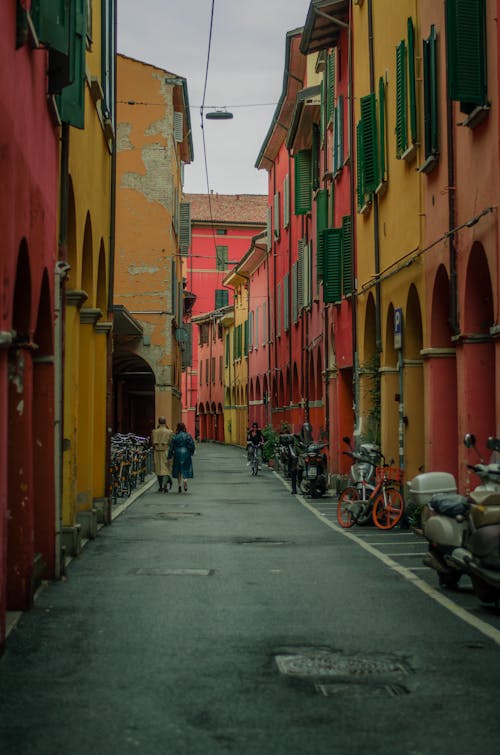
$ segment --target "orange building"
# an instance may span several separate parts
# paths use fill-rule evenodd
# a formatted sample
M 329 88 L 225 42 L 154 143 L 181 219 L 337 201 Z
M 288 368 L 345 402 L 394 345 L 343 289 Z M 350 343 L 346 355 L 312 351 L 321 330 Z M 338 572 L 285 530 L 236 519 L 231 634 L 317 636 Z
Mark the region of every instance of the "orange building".
M 185 79 L 149 64 L 119 55 L 117 59 L 118 84 L 117 91 L 117 178 L 116 247 L 114 293 L 114 344 L 113 367 L 114 401 L 114 431 L 149 435 L 157 416 L 165 415 L 170 426 L 180 421 L 182 355 L 179 346 L 183 309 L 183 291 L 181 253 L 188 248 L 189 222 L 181 202 L 184 165 L 191 162 L 193 155 L 187 86 Z

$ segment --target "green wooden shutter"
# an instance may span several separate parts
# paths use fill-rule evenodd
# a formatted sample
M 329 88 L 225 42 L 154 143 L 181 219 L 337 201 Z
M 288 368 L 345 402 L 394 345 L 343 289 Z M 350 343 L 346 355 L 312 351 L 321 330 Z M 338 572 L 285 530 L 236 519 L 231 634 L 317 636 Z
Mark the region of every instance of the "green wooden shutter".
M 365 193 L 370 193 L 376 190 L 379 184 L 378 146 L 377 141 L 376 106 L 375 94 L 371 94 L 361 98 L 361 115 L 363 150 L 363 185 Z
M 289 330 L 290 321 L 289 312 L 289 298 L 290 294 L 289 289 L 289 273 L 285 273 L 283 280 L 283 292 L 284 314 L 284 321 L 283 326 L 285 332 Z
M 359 210 L 365 205 L 363 178 L 363 152 L 362 123 L 360 119 L 357 125 L 356 130 L 357 143 L 356 156 L 357 187 L 357 205 Z
M 415 35 L 414 26 L 411 18 L 408 18 L 407 24 L 408 30 L 408 69 L 409 91 L 410 121 L 410 128 L 411 140 L 413 144 L 417 142 L 417 114 L 416 91 L 415 58 Z
M 249 345 L 249 325 L 248 320 L 245 320 L 244 325 L 244 356 L 248 356 L 248 351 L 249 351 L 248 347 Z
M 299 315 L 304 305 L 304 261 L 305 247 L 306 243 L 304 239 L 299 239 L 298 244 L 297 276 L 297 306 Z
M 319 189 L 316 195 L 316 277 L 318 281 L 322 279 L 323 275 L 324 248 L 323 243 L 323 237 L 322 232 L 328 227 L 328 200 L 329 198 L 327 189 Z
M 182 202 L 180 203 L 179 246 L 179 251 L 181 255 L 186 256 L 188 253 L 191 242 L 191 204 L 187 202 Z
M 54 49 L 66 55 L 69 53 L 69 34 L 70 16 L 69 12 L 70 0 L 32 0 L 31 7 L 31 17 L 33 21 L 37 35 L 40 41 L 47 45 L 49 48 Z
M 379 151 L 380 177 L 381 181 L 386 181 L 386 115 L 385 110 L 386 106 L 385 101 L 385 82 L 383 77 L 379 77 Z
M 313 124 L 312 129 L 312 163 L 311 167 L 312 175 L 312 188 L 314 192 L 319 186 L 319 160 L 320 156 L 319 152 L 320 148 L 320 134 L 319 127 L 315 124 Z
M 312 204 L 311 171 L 312 167 L 311 150 L 301 150 L 294 156 L 295 176 L 295 207 L 294 209 L 295 215 L 307 214 L 311 209 Z
M 446 0 L 446 34 L 448 69 L 448 85 L 449 95 L 452 100 L 475 105 L 487 104 L 487 74 L 485 0 Z
M 399 159 L 406 150 L 408 146 L 407 131 L 407 84 L 406 61 L 406 45 L 403 39 L 396 49 L 396 136 L 397 156 Z
M 292 264 L 292 278 L 291 282 L 292 286 L 291 298 L 292 304 L 292 322 L 295 323 L 298 318 L 298 313 L 297 290 L 297 263 Z
M 353 291 L 353 265 L 352 242 L 352 220 L 350 215 L 342 217 L 342 287 L 344 296 L 350 295 Z
M 326 127 L 325 128 L 326 119 L 326 85 L 326 68 L 321 81 L 320 90 L 320 141 L 323 146 Z
M 229 296 L 229 292 L 225 289 L 215 289 L 215 309 L 219 309 L 223 307 L 228 305 Z
M 342 230 L 339 228 L 329 228 L 323 231 L 325 256 L 324 261 L 323 294 L 324 303 L 335 303 L 341 301 L 341 277 L 342 265 L 341 261 L 342 253 Z
M 84 128 L 85 71 L 86 35 L 86 20 L 87 4 L 86 0 L 74 0 L 71 6 L 70 27 L 70 79 L 72 83 L 63 89 L 59 96 L 58 103 L 59 110 L 62 121 L 80 129 Z
M 335 93 L 335 53 L 331 51 L 327 58 L 326 73 L 327 86 L 326 99 L 326 122 L 329 123 L 334 113 Z
M 344 160 L 344 99 L 343 95 L 340 95 L 337 102 L 337 132 L 336 136 L 338 159 L 338 167 L 340 170 L 343 166 Z
M 437 83 L 436 54 L 436 34 L 434 25 L 432 24 L 429 37 L 423 41 L 423 72 L 424 94 L 424 137 L 425 157 L 427 158 L 433 155 L 437 155 L 439 151 L 438 140 L 438 106 Z

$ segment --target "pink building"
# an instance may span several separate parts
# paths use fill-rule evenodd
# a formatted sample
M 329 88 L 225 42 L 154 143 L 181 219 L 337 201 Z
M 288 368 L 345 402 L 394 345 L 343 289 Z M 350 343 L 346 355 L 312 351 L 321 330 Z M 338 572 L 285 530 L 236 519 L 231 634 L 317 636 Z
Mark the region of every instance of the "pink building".
M 186 286 L 185 296 L 195 300 L 190 311 L 192 317 L 210 312 L 232 304 L 231 289 L 223 286 L 223 280 L 228 271 L 239 262 L 248 249 L 253 236 L 264 229 L 266 220 L 267 197 L 263 195 L 225 195 L 213 194 L 207 195 L 185 194 L 182 201 L 190 205 L 191 225 L 191 247 L 185 261 L 184 273 Z M 199 405 L 198 346 L 197 334 L 192 328 L 191 349 L 191 364 L 184 369 L 182 377 L 182 418 L 189 432 L 198 435 L 200 430 L 197 409 Z M 191 320 L 187 316 L 185 323 L 189 329 Z
M 224 442 L 224 331 L 221 321 L 225 315 L 232 307 L 228 306 L 211 312 L 195 316 L 191 320 L 193 328 L 193 339 L 197 346 L 198 365 L 197 424 L 196 428 L 198 439 Z
M 0 255 L 0 294 L 3 304 L 0 314 L 0 651 L 4 644 L 6 610 L 25 610 L 31 606 L 35 589 L 41 577 L 55 576 L 54 371 L 57 360 L 57 346 L 54 342 L 55 279 L 56 275 L 59 149 L 59 134 L 54 122 L 52 99 L 47 96 L 48 87 L 58 85 L 48 74 L 50 49 L 37 47 L 26 13 L 18 2 L 2 2 L 0 6 L 0 184 L 0 223 L 2 230 L 2 251 Z M 33 19 L 41 41 L 45 33 L 35 12 Z

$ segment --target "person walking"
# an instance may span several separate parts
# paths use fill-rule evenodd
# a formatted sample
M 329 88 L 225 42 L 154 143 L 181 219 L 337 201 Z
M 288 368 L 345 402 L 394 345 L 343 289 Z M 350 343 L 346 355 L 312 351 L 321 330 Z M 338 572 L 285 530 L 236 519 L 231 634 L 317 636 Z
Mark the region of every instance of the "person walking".
M 193 438 L 187 431 L 184 423 L 178 423 L 175 434 L 171 440 L 168 454 L 168 458 L 173 460 L 172 475 L 178 479 L 178 493 L 181 493 L 183 488 L 186 493 L 188 491 L 187 480 L 193 478 L 193 471 L 192 456 L 195 450 L 195 444 Z
M 152 431 L 151 440 L 153 451 L 154 471 L 158 478 L 159 492 L 167 492 L 172 485 L 172 480 L 170 474 L 170 465 L 167 456 L 171 440 L 174 434 L 172 430 L 167 425 L 165 417 L 159 417 L 158 422 L 158 427 Z

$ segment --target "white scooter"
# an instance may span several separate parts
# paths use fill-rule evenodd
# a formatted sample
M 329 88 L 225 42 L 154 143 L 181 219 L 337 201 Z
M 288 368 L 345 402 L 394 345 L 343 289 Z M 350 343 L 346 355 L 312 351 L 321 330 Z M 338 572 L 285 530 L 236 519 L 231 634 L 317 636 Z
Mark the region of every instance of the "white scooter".
M 482 602 L 499 604 L 500 596 L 500 465 L 494 461 L 488 464 L 480 457 L 480 463 L 467 466 L 481 478 L 482 484 L 475 488 L 468 498 L 457 494 L 453 476 L 443 473 L 425 473 L 417 476 L 407 484 L 409 498 L 426 504 L 422 513 L 422 526 L 423 534 L 430 544 L 422 563 L 437 571 L 440 585 L 456 589 L 462 574 L 468 574 L 478 597 Z M 500 450 L 500 439 L 488 438 L 487 448 L 493 452 L 494 458 Z M 474 435 L 466 434 L 464 442 L 468 448 L 475 448 L 476 440 Z M 437 484 L 441 486 L 440 493 L 432 490 Z

